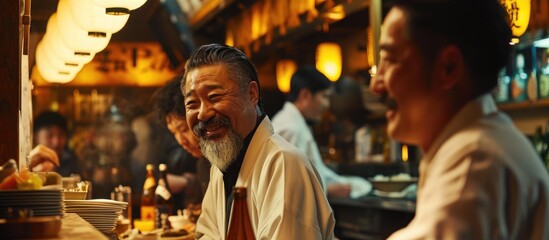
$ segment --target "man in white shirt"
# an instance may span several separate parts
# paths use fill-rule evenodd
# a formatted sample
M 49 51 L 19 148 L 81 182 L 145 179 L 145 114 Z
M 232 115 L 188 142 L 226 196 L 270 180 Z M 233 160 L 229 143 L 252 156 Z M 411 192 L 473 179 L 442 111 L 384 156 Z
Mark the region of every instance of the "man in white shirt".
M 299 149 L 306 155 L 318 172 L 329 197 L 349 197 L 352 189 L 350 183 L 352 183 L 356 193 L 360 193 L 364 194 L 371 190 L 371 184 L 365 180 L 357 177 L 353 178 L 344 177 L 339 175 L 325 165 L 322 158 L 318 147 L 308 124 L 308 122 L 313 123 L 320 121 L 322 114 L 330 107 L 330 96 L 333 90 L 330 82 L 327 77 L 320 72 L 313 66 L 301 66 L 292 76 L 291 81 L 290 92 L 288 96 L 288 100 L 280 111 L 273 117 L 273 124 L 275 131 L 288 141 Z
M 232 227 L 229 223 L 233 196 L 232 191 L 233 187 L 245 187 L 247 191 L 246 198 L 251 226 L 256 239 L 333 239 L 335 222 L 333 214 L 312 166 L 302 153 L 274 132 L 269 119 L 260 107 L 260 92 L 258 75 L 255 67 L 242 52 L 232 47 L 210 43 L 197 49 L 187 61 L 181 85 L 186 109 L 186 120 L 200 140 L 199 145 L 204 156 L 212 163 L 210 181 L 202 205 L 202 213 L 196 225 L 196 237 L 200 239 L 226 239 L 228 230 Z
M 418 145 L 425 154 L 420 164 L 420 175 L 415 218 L 407 227 L 393 234 L 389 239 L 549 239 L 549 175 L 531 144 L 515 126 L 510 118 L 498 110 L 489 92 L 496 86 L 498 72 L 506 63 L 511 51 L 511 33 L 504 10 L 498 0 L 407 0 L 396 2 L 385 18 L 380 39 L 380 62 L 377 73 L 371 84 L 371 90 L 386 97 L 388 107 L 387 116 L 389 136 L 400 141 Z

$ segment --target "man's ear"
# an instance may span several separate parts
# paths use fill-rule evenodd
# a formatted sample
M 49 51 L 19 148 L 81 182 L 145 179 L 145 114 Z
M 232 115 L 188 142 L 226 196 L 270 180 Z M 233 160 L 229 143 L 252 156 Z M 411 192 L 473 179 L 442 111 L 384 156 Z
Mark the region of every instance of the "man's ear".
M 297 101 L 301 101 L 308 100 L 312 97 L 312 95 L 311 91 L 307 88 L 302 88 L 299 92 L 297 99 Z
M 257 82 L 255 81 L 251 81 L 249 84 L 249 90 L 250 101 L 251 101 L 256 104 L 258 104 L 259 100 L 259 87 Z
M 434 65 L 436 69 L 435 70 L 437 77 L 440 81 L 436 83 L 440 88 L 444 90 L 448 90 L 454 88 L 458 84 L 460 80 L 463 76 L 465 69 L 465 65 L 463 55 L 461 50 L 457 46 L 453 45 L 450 45 L 443 48 L 438 55 L 438 57 Z

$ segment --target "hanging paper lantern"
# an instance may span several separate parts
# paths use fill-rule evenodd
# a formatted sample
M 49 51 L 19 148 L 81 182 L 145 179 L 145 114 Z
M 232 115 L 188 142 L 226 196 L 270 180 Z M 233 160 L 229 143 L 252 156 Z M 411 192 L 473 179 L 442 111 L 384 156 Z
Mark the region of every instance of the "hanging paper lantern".
M 295 61 L 291 60 L 281 60 L 277 62 L 276 67 L 276 75 L 277 85 L 279 90 L 284 93 L 289 93 L 290 89 L 291 78 L 297 69 L 297 65 Z
M 338 80 L 341 74 L 342 68 L 342 57 L 341 48 L 338 44 L 334 43 L 322 43 L 317 46 L 316 55 L 316 68 L 326 76 L 330 81 L 334 82 Z
M 129 14 L 121 15 L 112 15 L 106 14 L 105 9 L 95 4 L 89 0 L 67 0 L 68 4 L 70 7 L 72 17 L 78 26 L 83 29 L 88 31 L 88 35 L 101 35 L 105 36 L 107 32 L 108 33 L 115 33 L 122 29 L 126 23 L 129 17 Z
M 67 47 L 76 51 L 77 52 L 91 52 L 96 53 L 101 51 L 106 48 L 111 38 L 112 34 L 107 32 L 105 35 L 89 35 L 88 31 L 85 30 L 79 27 L 75 22 L 70 11 L 69 0 L 59 0 L 57 11 L 57 22 L 60 34 L 64 43 Z
M 519 42 L 518 38 L 527 30 L 530 18 L 531 6 L 530 0 L 501 0 L 501 3 L 507 11 L 509 16 L 510 24 L 513 36 L 513 40 L 512 41 L 514 45 Z
M 36 57 L 36 64 L 38 71 L 43 78 L 47 81 L 53 83 L 66 83 L 72 81 L 80 69 L 81 68 L 67 69 L 59 69 L 52 66 L 51 65 L 46 56 L 44 50 L 42 43 L 39 43 L 37 46 L 35 55 Z
M 142 6 L 146 1 L 147 0 L 91 0 L 93 3 L 103 8 L 105 8 L 106 13 L 112 15 L 118 15 L 129 14 L 130 11 L 138 8 Z
M 64 42 L 59 31 L 57 21 L 57 14 L 53 13 L 50 18 L 47 25 L 46 33 L 41 41 L 45 48 L 49 49 L 57 58 L 69 63 L 75 63 L 80 65 L 84 65 L 92 60 L 96 52 L 84 51 L 76 51 L 65 46 Z

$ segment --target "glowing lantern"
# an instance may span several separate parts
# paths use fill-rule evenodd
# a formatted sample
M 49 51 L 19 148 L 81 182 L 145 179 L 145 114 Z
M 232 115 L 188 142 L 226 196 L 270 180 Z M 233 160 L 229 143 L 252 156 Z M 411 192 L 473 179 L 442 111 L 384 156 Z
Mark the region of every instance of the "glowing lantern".
M 69 65 L 74 64 L 82 65 L 87 63 L 91 61 L 96 53 L 88 52 L 77 52 L 65 46 L 61 38 L 60 33 L 58 29 L 57 18 L 57 14 L 53 13 L 48 20 L 46 32 L 44 36 L 41 41 L 44 46 L 44 48 L 52 54 L 58 59 L 62 60 Z
M 290 84 L 292 75 L 294 74 L 297 69 L 297 65 L 295 61 L 291 60 L 280 60 L 276 65 L 276 71 L 277 85 L 279 90 L 284 93 L 288 93 L 290 90 Z
M 66 83 L 72 81 L 80 69 L 79 67 L 71 69 L 66 68 L 62 69 L 59 69 L 52 66 L 51 65 L 46 56 L 44 50 L 42 43 L 38 43 L 36 50 L 36 65 L 38 70 L 40 74 L 46 81 L 54 83 Z
M 510 19 L 510 23 L 514 40 L 511 41 L 518 42 L 518 38 L 526 31 L 529 23 L 531 7 L 530 0 L 501 0 L 502 4 L 507 11 Z
M 147 0 L 91 0 L 93 3 L 103 8 L 105 8 L 106 13 L 112 15 L 118 15 L 129 14 L 130 11 L 138 8 L 142 6 L 146 1 Z
M 96 53 L 103 50 L 108 44 L 112 35 L 111 33 L 105 33 L 105 35 L 97 36 L 99 35 L 89 35 L 88 31 L 81 28 L 76 24 L 72 16 L 71 10 L 69 4 L 69 0 L 59 0 L 57 12 L 58 16 L 57 22 L 60 34 L 65 45 L 70 49 L 72 49 L 76 52 L 91 52 Z
M 83 29 L 88 31 L 88 35 L 106 35 L 106 33 L 115 33 L 122 29 L 126 23 L 129 17 L 129 14 L 119 15 L 112 15 L 106 14 L 105 9 L 95 4 L 89 0 L 68 0 L 67 3 L 70 7 L 70 11 L 74 20 L 79 27 Z
M 338 80 L 341 74 L 342 68 L 342 58 L 341 49 L 339 45 L 335 43 L 322 43 L 317 46 L 316 55 L 316 68 L 326 76 L 330 80 L 334 82 Z

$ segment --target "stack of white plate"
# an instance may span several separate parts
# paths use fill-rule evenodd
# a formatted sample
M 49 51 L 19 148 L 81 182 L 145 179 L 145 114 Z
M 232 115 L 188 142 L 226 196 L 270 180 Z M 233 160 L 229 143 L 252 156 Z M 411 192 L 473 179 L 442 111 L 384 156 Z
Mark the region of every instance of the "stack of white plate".
M 41 189 L 37 190 L 0 190 L 0 218 L 10 218 L 8 211 L 9 211 L 10 207 L 12 211 L 17 211 L 23 209 L 28 209 L 32 210 L 33 216 L 60 216 L 64 215 L 64 204 L 63 202 L 64 198 L 62 189 Z M 12 212 L 16 214 L 11 217 L 16 217 L 18 216 L 17 212 Z
M 119 214 L 129 205 L 125 202 L 103 199 L 94 199 L 92 200 L 65 200 L 65 212 L 70 213 L 77 213 L 81 217 L 91 224 L 100 231 L 104 233 L 112 232 L 116 225 L 116 220 Z

